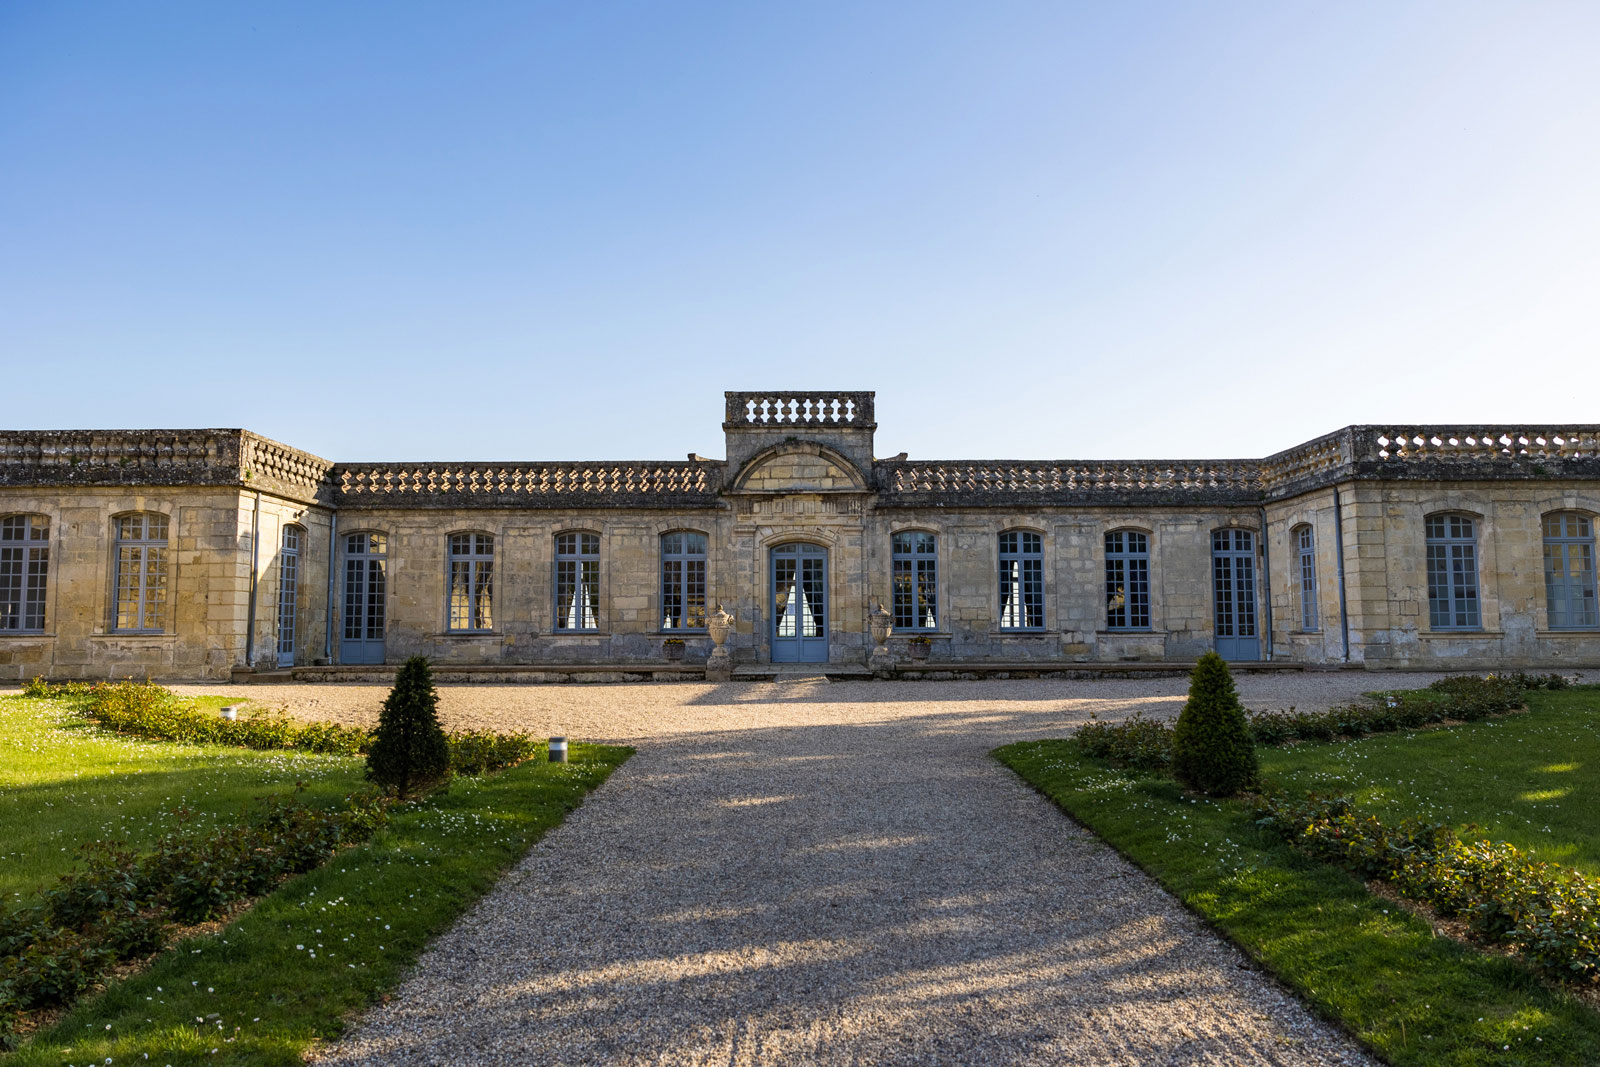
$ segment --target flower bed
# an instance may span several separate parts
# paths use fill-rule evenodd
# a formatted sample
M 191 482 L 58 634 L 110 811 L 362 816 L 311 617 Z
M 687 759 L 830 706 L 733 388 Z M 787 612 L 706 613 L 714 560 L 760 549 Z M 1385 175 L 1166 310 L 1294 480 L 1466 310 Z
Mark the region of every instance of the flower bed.
M 1437 681 L 1426 690 L 1388 694 L 1378 699 L 1342 705 L 1320 712 L 1298 712 L 1294 709 L 1246 712 L 1250 734 L 1257 744 L 1275 745 L 1293 741 L 1326 741 L 1342 736 L 1359 737 L 1374 733 L 1414 728 L 1444 721 L 1475 721 L 1521 708 L 1525 691 L 1532 688 L 1563 689 L 1569 684 L 1561 675 L 1519 676 L 1453 677 Z M 1137 714 L 1119 723 L 1092 721 L 1078 729 L 1073 737 L 1086 755 L 1126 768 L 1164 772 L 1171 765 L 1172 725 L 1167 722 Z
M 152 852 L 141 856 L 116 843 L 100 841 L 85 846 L 82 867 L 64 875 L 33 904 L 0 911 L 0 1048 L 5 1047 L 21 1013 L 68 1004 L 117 963 L 150 955 L 164 946 L 173 924 L 190 925 L 215 919 L 237 902 L 263 894 L 284 877 L 314 869 L 342 845 L 367 839 L 384 820 L 388 802 L 376 793 L 351 794 L 342 810 L 325 810 L 306 805 L 296 797 L 267 797 L 260 813 L 249 813 L 234 824 L 200 830 L 181 829 L 163 837 Z M 178 811 L 181 824 L 193 813 Z
M 160 685 L 128 681 L 117 683 L 49 683 L 36 679 L 24 689 L 24 696 L 85 698 L 81 711 L 91 720 L 118 733 L 148 740 L 231 745 L 256 749 L 289 749 L 339 755 L 363 755 L 370 749 L 373 731 L 364 728 L 296 721 L 281 711 L 247 707 L 242 718 L 229 720 L 203 710 Z M 462 730 L 446 732 L 452 774 L 477 775 L 512 766 L 536 754 L 541 744 L 529 734 Z
M 1372 815 L 1359 815 L 1346 798 L 1311 797 L 1298 801 L 1277 797 L 1264 801 L 1258 824 L 1272 829 L 1311 856 L 1393 884 L 1403 895 L 1430 905 L 1446 916 L 1464 918 L 1477 939 L 1510 945 L 1526 959 L 1557 978 L 1600 984 L 1600 880 L 1556 864 L 1534 861 L 1523 851 L 1505 842 L 1463 841 L 1449 825 L 1408 819 L 1388 826 Z

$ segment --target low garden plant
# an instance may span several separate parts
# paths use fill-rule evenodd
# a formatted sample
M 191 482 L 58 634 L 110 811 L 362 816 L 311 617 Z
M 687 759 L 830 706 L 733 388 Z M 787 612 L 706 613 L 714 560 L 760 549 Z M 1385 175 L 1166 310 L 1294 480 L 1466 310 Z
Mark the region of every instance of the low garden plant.
M 1489 677 L 1462 676 L 1440 680 L 1426 690 L 1389 693 L 1319 711 L 1276 710 L 1243 712 L 1243 720 L 1251 740 L 1258 745 L 1278 745 L 1300 741 L 1327 741 L 1342 737 L 1353 738 L 1447 722 L 1474 722 L 1523 708 L 1528 689 L 1561 689 L 1569 684 L 1560 675 Z M 1173 766 L 1173 724 L 1138 713 L 1120 722 L 1092 721 L 1079 729 L 1074 736 L 1086 754 L 1124 768 L 1158 770 Z
M 90 693 L 81 689 L 38 698 L 0 697 L 0 1014 L 13 1020 L 26 1007 L 24 1043 L 4 1060 L 8 1065 L 118 1062 L 299 1064 L 315 1041 L 338 1034 L 346 1019 L 394 985 L 423 948 L 629 754 L 630 750 L 574 744 L 569 765 L 536 760 L 545 747 L 524 735 L 454 734 L 449 753 L 462 776 L 502 767 L 496 774 L 458 778 L 448 792 L 382 804 L 362 784 L 363 762 L 345 755 L 149 741 L 103 728 L 81 714 Z M 219 701 L 201 698 L 187 703 L 202 709 Z
M 567 765 L 532 760 L 487 777 L 458 779 L 449 790 L 395 805 L 370 840 L 340 851 L 315 869 L 286 881 L 220 929 L 194 933 L 153 958 L 147 967 L 84 998 L 11 1055 L 6 1067 L 56 1067 L 61 1064 L 148 1062 L 174 1065 L 236 1063 L 299 1066 L 318 1042 L 339 1035 L 349 1017 L 376 1001 L 408 972 L 428 942 L 449 927 L 515 862 L 631 754 L 631 749 L 574 744 Z
M 150 682 L 51 683 L 36 679 L 26 685 L 23 696 L 44 699 L 73 698 L 86 718 L 123 736 L 200 745 L 224 745 L 263 750 L 282 749 L 337 755 L 369 755 L 379 732 L 364 728 L 294 720 L 285 711 L 244 704 L 238 719 L 223 719 L 215 710 Z M 526 732 L 498 732 L 482 730 L 444 731 L 449 774 L 477 775 L 511 766 L 530 757 L 541 743 Z
M 1421 691 L 1393 694 L 1285 725 L 1286 715 L 1248 717 L 1253 735 L 1312 743 L 1257 748 L 1263 791 L 1277 798 L 1265 812 L 1262 798 L 1214 799 L 1187 791 L 1171 773 L 1170 730 L 1140 715 L 1124 724 L 1092 723 L 1072 738 L 1007 746 L 995 755 L 1158 880 L 1328 1017 L 1337 1020 L 1388 1061 L 1398 1065 L 1589 1065 L 1600 1062 L 1600 982 L 1596 982 L 1600 862 L 1600 687 L 1572 688 L 1560 676 L 1455 678 Z M 1367 888 L 1374 877 L 1466 926 L 1502 951 L 1491 954 L 1444 933 L 1451 931 Z M 1311 787 L 1339 790 L 1345 801 L 1305 800 Z M 1526 704 L 1529 714 L 1505 715 Z
M 1462 839 L 1449 824 L 1408 819 L 1390 825 L 1370 814 L 1358 814 L 1347 797 L 1296 798 L 1279 795 L 1262 800 L 1258 824 L 1271 828 L 1308 855 L 1339 864 L 1363 876 L 1388 881 L 1408 897 L 1426 903 L 1447 917 L 1462 917 L 1479 940 L 1505 944 L 1555 978 L 1600 985 L 1600 881 L 1568 867 L 1532 859 L 1528 853 L 1508 843 Z
M 82 863 L 28 903 L 0 910 L 0 1033 L 0 1048 L 10 1043 L 18 1017 L 29 1010 L 58 1007 L 72 1001 L 113 966 L 158 951 L 173 925 L 186 926 L 217 919 L 238 902 L 265 893 L 285 877 L 313 869 L 341 847 L 367 838 L 383 821 L 385 804 L 376 794 L 351 796 L 343 810 L 310 807 L 296 798 L 270 797 L 235 822 L 219 826 L 189 826 L 191 812 L 178 813 L 184 827 L 162 837 L 153 851 L 140 855 L 119 842 L 97 841 L 84 845 Z
M 146 739 L 201 744 L 222 744 L 258 749 L 295 749 L 320 753 L 354 755 L 363 752 L 371 742 L 369 730 L 329 723 L 306 723 L 292 719 L 282 712 L 246 706 L 242 716 L 234 720 L 224 719 L 214 711 L 208 712 L 159 685 L 127 681 L 94 686 L 85 691 L 84 714 L 95 722 L 118 733 Z

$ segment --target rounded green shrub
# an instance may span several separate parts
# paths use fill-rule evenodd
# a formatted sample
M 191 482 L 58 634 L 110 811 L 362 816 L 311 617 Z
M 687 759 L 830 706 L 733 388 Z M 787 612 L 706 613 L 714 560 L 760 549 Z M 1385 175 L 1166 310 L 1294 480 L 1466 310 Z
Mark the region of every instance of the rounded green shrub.
M 367 758 L 367 776 L 379 785 L 405 796 L 444 779 L 450 771 L 450 753 L 448 741 L 437 719 L 437 698 L 427 657 L 416 656 L 408 659 L 398 672 L 395 685 L 384 703 Z
M 1176 777 L 1191 788 L 1215 796 L 1231 796 L 1257 783 L 1258 765 L 1251 735 L 1227 663 L 1213 651 L 1202 656 L 1191 674 L 1189 694 L 1172 736 L 1172 768 Z

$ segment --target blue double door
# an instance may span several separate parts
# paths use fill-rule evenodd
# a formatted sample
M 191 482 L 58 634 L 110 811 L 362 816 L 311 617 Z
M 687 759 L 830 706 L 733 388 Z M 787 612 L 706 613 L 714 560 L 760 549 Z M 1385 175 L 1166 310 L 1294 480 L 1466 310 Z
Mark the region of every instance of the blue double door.
M 1234 529 L 1213 531 L 1213 575 L 1215 646 L 1218 654 L 1230 661 L 1260 660 L 1260 641 L 1257 624 L 1255 563 L 1255 538 L 1252 531 Z
M 772 662 L 823 663 L 828 662 L 827 619 L 828 604 L 827 553 L 825 549 L 809 543 L 794 542 L 775 546 L 770 552 Z

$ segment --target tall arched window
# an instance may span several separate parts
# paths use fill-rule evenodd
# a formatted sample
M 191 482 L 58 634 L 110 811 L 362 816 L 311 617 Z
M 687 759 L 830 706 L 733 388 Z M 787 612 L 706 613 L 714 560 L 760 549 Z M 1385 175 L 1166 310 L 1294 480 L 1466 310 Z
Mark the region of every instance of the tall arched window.
M 663 534 L 660 543 L 660 598 L 663 630 L 705 630 L 707 617 L 706 596 L 707 536 L 690 530 Z
M 1145 630 L 1150 628 L 1149 540 L 1146 534 L 1139 531 L 1111 531 L 1105 535 L 1105 556 L 1107 627 L 1111 630 Z
M 136 513 L 116 518 L 116 548 L 113 614 L 115 629 L 121 631 L 160 631 L 165 627 L 168 583 L 167 549 L 169 521 L 167 516 L 155 513 Z
M 1481 628 L 1476 551 L 1476 522 L 1471 516 L 1451 513 L 1426 516 L 1425 525 L 1430 615 L 1430 627 L 1441 630 L 1455 629 L 1468 630 Z
M 40 631 L 44 630 L 49 554 L 49 519 L 36 515 L 11 515 L 0 519 L 0 632 Z
M 493 629 L 493 576 L 494 536 L 483 533 L 460 533 L 449 536 L 448 630 L 456 632 L 488 631 Z
M 556 538 L 555 613 L 555 628 L 560 631 L 593 631 L 598 629 L 599 535 L 591 533 L 572 532 L 559 534 Z
M 1305 632 L 1317 632 L 1320 628 L 1317 593 L 1317 579 L 1314 534 L 1310 524 L 1300 524 L 1294 528 L 1293 533 L 1297 561 L 1301 622 L 1301 630 Z
M 1588 516 L 1571 512 L 1547 514 L 1543 519 L 1543 545 L 1550 629 L 1590 629 L 1600 627 L 1600 610 L 1597 606 L 1594 533 L 1592 521 Z
M 1007 630 L 1044 629 L 1042 537 L 1036 532 L 1015 530 L 999 534 L 999 585 L 1000 629 Z
M 891 536 L 892 627 L 897 630 L 936 630 L 938 626 L 937 597 L 937 546 L 935 534 L 923 531 L 902 531 Z

